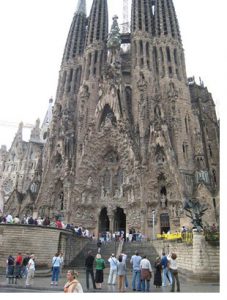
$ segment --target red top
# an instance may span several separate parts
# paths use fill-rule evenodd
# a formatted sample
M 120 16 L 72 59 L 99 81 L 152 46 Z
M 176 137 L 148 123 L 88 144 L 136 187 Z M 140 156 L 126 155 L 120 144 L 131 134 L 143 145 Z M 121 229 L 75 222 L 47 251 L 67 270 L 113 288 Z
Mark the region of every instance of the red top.
M 21 255 L 18 255 L 16 258 L 16 263 L 20 265 L 22 264 L 22 261 L 23 259 Z
M 59 221 L 55 221 L 57 222 L 55 223 L 57 228 L 61 229 L 62 228 L 62 224 L 60 220 L 57 220 Z

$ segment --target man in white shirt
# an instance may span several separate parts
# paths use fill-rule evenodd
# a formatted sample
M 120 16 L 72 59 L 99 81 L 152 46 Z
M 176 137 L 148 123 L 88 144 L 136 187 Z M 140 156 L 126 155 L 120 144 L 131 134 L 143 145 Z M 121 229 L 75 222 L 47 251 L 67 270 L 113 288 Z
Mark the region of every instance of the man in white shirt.
M 35 257 L 33 253 L 30 257 L 30 259 L 27 266 L 27 270 L 28 270 L 27 274 L 26 283 L 26 287 L 28 287 L 32 285 L 33 283 L 34 276 L 35 270 Z
M 142 290 L 144 293 L 146 289 L 146 292 L 149 292 L 150 288 L 150 282 L 152 274 L 152 270 L 150 261 L 145 257 L 147 256 L 143 256 L 143 257 L 140 263 L 141 273 L 141 284 Z
M 6 218 L 6 223 L 13 223 L 13 219 L 12 215 L 8 214 Z
M 110 285 L 114 285 L 116 284 L 117 268 L 117 261 L 118 263 L 117 259 L 116 259 L 114 254 L 112 254 L 110 258 L 109 257 L 108 261 L 110 264 L 110 271 L 108 280 L 108 284 Z

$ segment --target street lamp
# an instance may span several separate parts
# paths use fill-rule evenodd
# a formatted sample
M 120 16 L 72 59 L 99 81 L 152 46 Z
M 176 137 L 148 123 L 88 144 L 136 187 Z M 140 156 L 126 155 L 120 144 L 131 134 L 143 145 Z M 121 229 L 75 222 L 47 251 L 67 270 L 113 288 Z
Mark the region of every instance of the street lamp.
M 155 240 L 155 211 L 153 208 L 152 212 L 152 216 L 153 230 L 153 236 L 152 240 Z

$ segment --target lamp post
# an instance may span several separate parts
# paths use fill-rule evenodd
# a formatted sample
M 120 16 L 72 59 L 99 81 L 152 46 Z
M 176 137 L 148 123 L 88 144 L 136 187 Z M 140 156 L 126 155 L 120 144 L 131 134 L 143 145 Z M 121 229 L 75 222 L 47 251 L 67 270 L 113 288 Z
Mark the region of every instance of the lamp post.
M 155 211 L 153 208 L 152 213 L 152 217 L 153 231 L 153 236 L 152 240 L 155 240 Z

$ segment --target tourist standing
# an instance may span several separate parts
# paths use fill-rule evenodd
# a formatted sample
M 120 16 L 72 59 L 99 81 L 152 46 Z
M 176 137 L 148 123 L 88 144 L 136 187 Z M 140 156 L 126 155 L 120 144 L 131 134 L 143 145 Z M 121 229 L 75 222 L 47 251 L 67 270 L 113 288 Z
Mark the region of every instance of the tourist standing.
M 9 255 L 7 260 L 6 263 L 6 274 L 10 284 L 11 278 L 13 282 L 14 274 L 14 270 L 15 258 L 11 255 Z
M 15 277 L 18 278 L 22 278 L 21 272 L 22 270 L 22 265 L 23 259 L 21 253 L 18 253 L 18 254 L 15 261 L 16 262 L 15 273 Z
M 141 291 L 141 274 L 140 263 L 142 258 L 139 256 L 139 252 L 137 251 L 136 250 L 135 255 L 132 256 L 130 262 L 132 264 L 133 270 L 133 274 L 132 285 L 133 291 Z
M 96 256 L 96 261 L 95 259 L 96 267 L 96 272 L 95 279 L 96 287 L 97 289 L 101 289 L 103 281 L 104 281 L 103 271 L 105 268 L 105 262 L 103 258 L 102 260 L 101 254 L 98 253 Z
M 126 266 L 124 262 L 122 260 L 122 256 L 120 255 L 117 263 L 117 267 L 118 283 L 118 288 L 119 292 L 124 292 L 125 290 L 125 280 L 126 270 Z
M 156 287 L 157 288 L 162 286 L 162 266 L 161 259 L 159 256 L 156 258 L 155 265 L 155 271 L 154 280 L 154 284 Z
M 33 253 L 30 257 L 27 267 L 28 272 L 27 273 L 26 283 L 26 287 L 28 287 L 32 285 L 33 285 L 35 270 L 35 256 Z
M 175 290 L 175 280 L 177 283 L 177 292 L 180 292 L 180 284 L 178 274 L 178 270 L 177 263 L 176 258 L 177 260 L 177 255 L 174 253 L 172 253 L 170 257 L 168 257 L 169 264 L 169 268 L 172 276 L 172 285 L 171 292 L 174 292 Z
M 116 284 L 117 268 L 118 261 L 117 260 L 115 257 L 115 254 L 112 254 L 110 258 L 109 257 L 108 261 L 110 264 L 110 270 L 108 280 L 108 284 L 110 285 L 114 285 Z
M 127 272 L 127 255 L 125 253 L 121 253 L 122 258 L 122 262 L 124 263 L 126 267 L 125 282 L 125 288 L 128 288 L 129 284 L 128 285 Z
M 140 263 L 141 273 L 141 279 L 142 291 L 145 292 L 145 291 L 148 292 L 150 291 L 150 282 L 152 275 L 152 270 L 150 262 L 145 255 L 143 258 Z
M 79 274 L 76 272 L 72 270 L 68 270 L 67 275 L 67 282 L 64 287 L 64 292 L 67 293 L 83 293 L 83 291 L 82 287 L 80 283 L 76 278 Z
M 22 277 L 26 278 L 27 276 L 27 266 L 30 259 L 30 255 L 27 253 L 23 260 L 22 265 L 22 273 L 21 271 Z
M 96 290 L 94 275 L 93 266 L 94 260 L 94 256 L 93 256 L 91 251 L 88 251 L 88 254 L 85 260 L 86 276 L 86 286 L 88 291 L 89 289 L 89 273 L 91 276 L 92 282 L 94 290 L 95 288 Z
M 11 224 L 13 223 L 13 218 L 11 214 L 8 214 L 6 217 L 6 223 Z
M 101 252 L 101 248 L 102 244 L 101 240 L 99 239 L 97 243 L 97 252 L 100 253 Z
M 59 253 L 56 253 L 54 257 L 52 259 L 52 278 L 51 285 L 58 285 L 59 274 L 60 270 L 61 263 L 61 259 L 59 255 Z
M 162 263 L 162 286 L 165 287 L 166 287 L 167 283 L 166 280 L 167 282 L 167 275 L 168 277 L 170 282 L 170 286 L 172 284 L 172 280 L 171 273 L 169 269 L 167 256 L 166 255 L 164 251 L 162 254 L 161 265 Z

